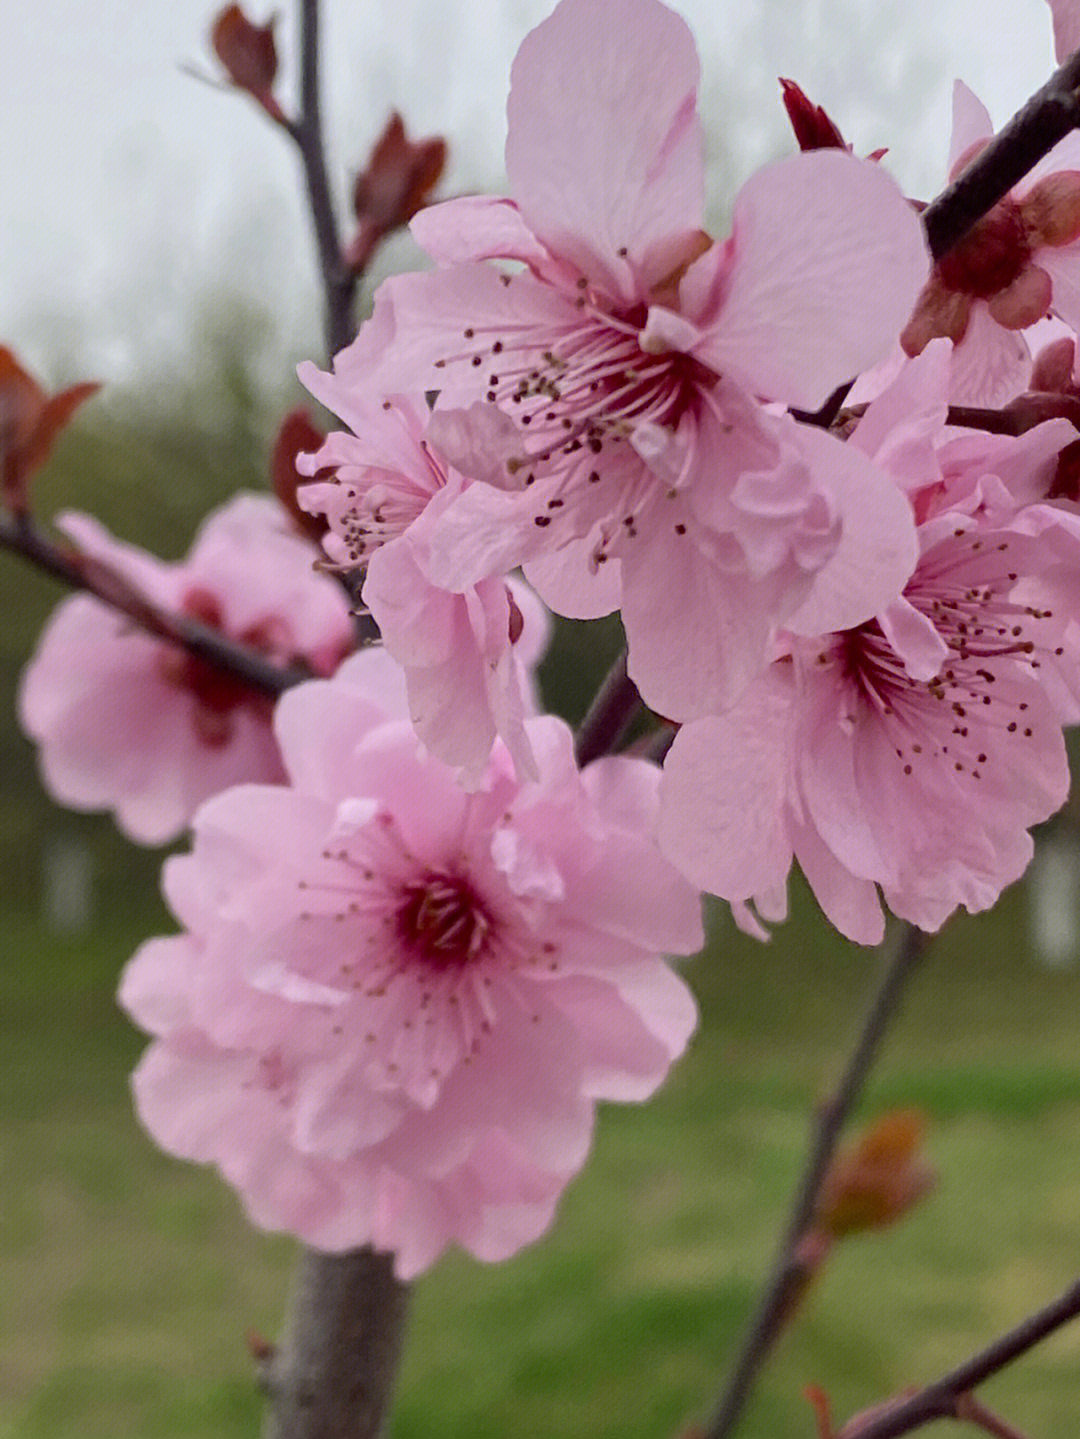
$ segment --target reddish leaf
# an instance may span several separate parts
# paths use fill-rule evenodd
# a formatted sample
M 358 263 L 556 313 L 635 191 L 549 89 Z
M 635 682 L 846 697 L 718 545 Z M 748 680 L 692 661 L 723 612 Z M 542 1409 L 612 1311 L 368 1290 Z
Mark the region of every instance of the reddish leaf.
M 364 268 L 381 239 L 398 227 L 405 225 L 424 204 L 443 173 L 447 156 L 447 142 L 440 136 L 414 141 L 409 139 L 401 115 L 394 112 L 372 150 L 366 168 L 355 177 L 352 203 L 360 227 L 345 253 L 346 263 L 357 273 Z
M 825 148 L 850 149 L 840 131 L 822 107 L 813 104 L 799 86 L 791 79 L 779 78 L 782 89 L 782 99 L 801 151 L 807 151 Z
M 316 543 L 320 542 L 327 529 L 326 520 L 303 511 L 298 505 L 296 495 L 298 485 L 309 483 L 310 477 L 301 475 L 296 468 L 296 457 L 302 453 L 310 453 L 319 449 L 326 437 L 315 427 L 305 407 L 297 407 L 283 418 L 273 445 L 270 468 L 271 484 L 275 494 L 287 510 L 296 528 Z
M 70 421 L 76 410 L 101 387 L 97 382 L 84 382 L 49 396 L 33 376 L 23 369 L 10 349 L 0 346 L 0 498 L 12 513 L 26 513 L 28 501 L 27 482 L 32 474 L 45 463 L 57 437 Z
M 265 26 L 259 27 L 249 20 L 239 5 L 231 4 L 222 9 L 215 18 L 211 31 L 211 45 L 233 84 L 248 93 L 279 123 L 288 123 L 272 93 L 272 87 L 278 70 L 278 57 L 273 33 L 276 17 L 272 17 Z

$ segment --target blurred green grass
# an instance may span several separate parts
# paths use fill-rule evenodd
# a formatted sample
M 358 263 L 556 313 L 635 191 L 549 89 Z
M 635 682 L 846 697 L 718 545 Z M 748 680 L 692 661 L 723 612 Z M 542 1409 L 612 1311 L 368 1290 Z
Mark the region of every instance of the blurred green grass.
M 249 1230 L 216 1176 L 160 1156 L 135 1125 L 126 1078 L 142 1045 L 111 999 L 121 964 L 145 935 L 170 927 L 153 887 L 160 857 L 126 846 L 105 819 L 55 811 L 39 793 L 30 748 L 10 724 L 0 726 L 5 807 L 0 833 L 0 912 L 5 940 L 0 979 L 0 1439 L 237 1439 L 257 1433 L 260 1405 L 245 1344 L 247 1330 L 276 1333 L 285 1302 L 293 1245 Z M 453 1254 L 418 1286 L 393 1433 L 396 1439 L 666 1439 L 707 1409 L 766 1269 L 805 1148 L 810 1110 L 842 1062 L 878 960 L 831 937 L 801 891 L 792 921 L 767 948 L 744 939 L 718 918 L 710 952 L 688 968 L 704 1013 L 697 1041 L 660 1096 L 646 1107 L 603 1110 L 592 1161 L 567 1194 L 552 1235 L 516 1260 L 490 1269 Z M 1023 891 L 1013 891 L 992 915 L 952 923 L 934 947 L 866 1095 L 863 1115 L 907 1104 L 925 1109 L 941 1188 L 896 1230 L 844 1245 L 779 1350 L 744 1425 L 747 1439 L 812 1434 L 803 1386 L 823 1384 L 841 1415 L 937 1373 L 1055 1294 L 1080 1268 L 1080 974 L 1039 970 L 1028 957 Z M 62 443 L 38 487 L 42 508 L 91 507 L 125 537 L 175 557 L 186 549 L 198 515 L 240 486 L 260 486 L 274 418 L 297 394 L 262 400 L 236 349 L 237 326 L 219 357 L 201 356 L 215 382 L 195 392 L 94 401 Z M 1046 1439 L 1072 1439 L 1080 1406 L 1080 1328 L 1064 1332 L 987 1388 L 988 1396 L 1021 1427 Z M 81 936 L 49 934 L 39 917 L 42 859 L 60 837 L 77 837 L 91 852 L 99 919 Z M 9 706 L 17 671 L 58 592 L 47 582 L 0 556 L 0 699 Z M 545 681 L 550 704 L 574 718 L 618 642 L 617 629 L 565 625 Z
M 748 942 L 720 921 L 709 952 L 688 968 L 704 1011 L 697 1041 L 660 1096 L 646 1107 L 602 1110 L 593 1160 L 568 1192 L 552 1235 L 508 1264 L 489 1268 L 452 1254 L 418 1285 L 394 1431 L 396 1439 L 526 1436 L 664 1439 L 706 1409 L 765 1269 L 805 1145 L 809 1108 L 836 1071 L 878 959 L 829 937 L 800 894 L 793 923 L 767 948 Z M 244 1334 L 277 1331 L 293 1252 L 288 1240 L 251 1233 L 215 1175 L 159 1156 L 135 1126 L 126 1078 L 141 1045 L 110 999 L 120 961 L 164 918 L 145 902 L 77 940 L 47 938 L 34 920 L 11 917 L 0 994 L 0 1089 L 5 1097 L 5 1200 L 0 1222 L 0 1429 L 8 1439 L 182 1439 L 256 1434 L 259 1409 Z M 748 1437 L 811 1433 L 803 1386 L 823 1384 L 841 1415 L 953 1363 L 1058 1291 L 1076 1272 L 1080 1247 L 1080 1066 L 1076 1038 L 1080 978 L 1036 969 L 1022 953 L 1023 895 L 1013 893 L 992 916 L 955 922 L 935 945 L 865 1097 L 864 1116 L 898 1104 L 923 1107 L 942 1184 L 929 1201 L 893 1231 L 849 1241 L 837 1254 L 781 1348 L 745 1424 Z M 1080 1329 L 1065 1332 L 996 1381 L 987 1392 L 1018 1425 L 1047 1439 L 1071 1437 L 1080 1396 Z

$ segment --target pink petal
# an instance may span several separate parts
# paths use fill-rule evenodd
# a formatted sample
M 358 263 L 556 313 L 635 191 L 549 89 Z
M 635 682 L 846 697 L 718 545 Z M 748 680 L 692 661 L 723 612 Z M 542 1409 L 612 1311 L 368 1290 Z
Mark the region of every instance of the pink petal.
M 948 174 L 953 178 L 961 161 L 965 160 L 977 145 L 981 145 L 994 135 L 994 127 L 988 111 L 964 82 L 958 79 L 954 82 L 952 102 L 952 131 L 948 161 Z
M 747 691 L 740 704 L 722 716 L 694 721 L 680 730 L 665 761 L 658 838 L 662 853 L 695 884 L 726 899 L 740 900 L 785 882 L 793 855 L 784 820 L 792 718 L 790 688 L 772 672 Z
M 1052 14 L 1054 36 L 1055 56 L 1058 64 L 1063 63 L 1080 45 L 1080 0 L 1048 0 Z
M 833 150 L 804 153 L 764 167 L 745 184 L 736 200 L 726 291 L 716 320 L 695 355 L 718 372 L 731 374 L 755 393 L 809 410 L 817 408 L 837 386 L 885 357 L 914 305 L 930 265 L 919 219 L 882 166 Z
M 864 458 L 858 450 L 811 426 L 798 426 L 796 440 L 841 519 L 841 536 L 835 551 L 814 578 L 810 593 L 795 615 L 781 622 L 795 633 L 814 635 L 851 628 L 862 623 L 897 597 L 915 568 L 919 553 L 911 505 L 892 479 Z
M 485 196 L 463 196 L 425 207 L 411 220 L 410 229 L 417 242 L 431 258 L 441 264 L 452 264 L 464 261 L 498 258 L 521 261 L 539 272 L 552 264 L 550 255 L 528 228 L 518 208 L 512 201 Z
M 655 0 L 562 0 L 552 15 L 525 38 L 511 71 L 506 162 L 512 190 L 528 226 L 550 249 L 575 264 L 593 282 L 615 298 L 630 301 L 640 297 L 635 271 L 646 266 L 651 247 L 684 232 L 688 237 L 700 227 L 703 190 L 701 132 L 695 109 L 699 67 L 692 37 L 683 20 Z

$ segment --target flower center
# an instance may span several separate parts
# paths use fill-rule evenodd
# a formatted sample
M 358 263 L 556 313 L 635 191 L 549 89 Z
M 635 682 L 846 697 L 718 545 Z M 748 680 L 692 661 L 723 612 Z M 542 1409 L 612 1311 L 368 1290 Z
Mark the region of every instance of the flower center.
M 1006 197 L 984 216 L 958 244 L 937 263 L 938 275 L 946 288 L 982 299 L 988 299 L 1009 287 L 1031 260 L 1031 246 L 1020 205 L 1010 197 Z
M 437 363 L 437 368 L 464 363 L 482 374 L 484 398 L 509 413 L 521 428 L 523 451 L 508 464 L 527 486 L 540 476 L 561 473 L 570 484 L 601 479 L 596 460 L 609 446 L 624 441 L 640 426 L 657 425 L 672 430 L 702 392 L 716 386 L 720 377 L 692 357 L 675 351 L 653 354 L 642 350 L 639 339 L 647 314 L 644 304 L 623 316 L 609 314 L 590 302 L 583 290 L 575 318 L 541 328 L 531 323 L 509 324 L 499 329 L 466 328 L 462 334 L 468 348 Z
M 477 959 L 484 950 L 493 925 L 468 882 L 456 876 L 438 872 L 431 872 L 402 886 L 400 903 L 396 916 L 399 936 L 406 946 L 436 968 L 461 967 Z
M 167 645 L 161 649 L 158 659 L 158 671 L 166 681 L 191 693 L 195 701 L 194 718 L 198 737 L 208 748 L 219 748 L 228 742 L 232 734 L 232 713 L 243 704 L 262 713 L 269 719 L 272 708 L 271 701 L 217 666 L 190 651 Z M 182 613 L 225 633 L 224 619 L 219 601 L 208 591 L 196 586 L 184 595 L 180 608 Z M 267 655 L 275 654 L 279 648 L 268 624 L 252 626 L 238 637 L 243 643 Z

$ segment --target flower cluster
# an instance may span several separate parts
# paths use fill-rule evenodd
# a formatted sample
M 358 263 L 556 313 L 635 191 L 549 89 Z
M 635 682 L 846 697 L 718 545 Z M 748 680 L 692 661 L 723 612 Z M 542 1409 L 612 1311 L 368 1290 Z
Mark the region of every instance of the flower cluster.
M 547 1228 L 563 1188 L 585 1160 L 596 1099 L 640 1100 L 655 1090 L 694 1029 L 694 1001 L 660 954 L 694 952 L 703 940 L 697 892 L 660 859 L 648 837 L 655 819 L 658 772 L 644 761 L 612 756 L 578 773 L 566 725 L 547 716 L 525 722 L 538 779 L 522 784 L 501 744 L 472 793 L 458 786 L 447 766 L 423 751 L 409 722 L 401 672 L 380 650 L 367 650 L 347 661 L 332 681 L 302 684 L 279 703 L 275 725 L 289 784 L 233 788 L 201 808 L 192 854 L 167 861 L 166 894 L 186 933 L 144 944 L 125 973 L 120 998 L 137 1022 L 157 1036 L 134 1076 L 139 1115 L 163 1148 L 217 1166 L 242 1195 L 256 1224 L 288 1230 L 324 1251 L 370 1244 L 395 1252 L 397 1273 L 406 1279 L 430 1264 L 452 1239 L 483 1260 L 506 1257 Z
M 929 931 L 959 907 L 980 910 L 1026 869 L 1031 830 L 1066 797 L 1065 727 L 1080 718 L 1080 506 L 1074 428 L 1080 178 L 1066 141 L 932 266 L 917 213 L 876 155 L 857 159 L 821 112 L 814 145 L 753 175 L 734 200 L 731 235 L 715 240 L 704 227 L 698 61 L 687 27 L 660 0 L 565 0 L 524 40 L 512 70 L 505 198 L 459 198 L 418 211 L 411 228 L 433 265 L 389 280 L 331 372 L 300 368 L 310 390 L 347 428 L 296 465 L 325 550 L 322 569 L 357 578 L 383 643 L 347 660 L 332 677 L 302 685 L 269 710 L 186 655 L 106 626 L 92 601 L 77 600 L 56 621 L 23 687 L 26 723 L 59 796 L 77 804 L 109 804 L 139 837 L 162 839 L 195 815 L 190 856 L 170 860 L 166 891 L 184 933 L 144 945 L 125 974 L 122 1002 L 154 1038 L 134 1081 L 141 1118 L 173 1153 L 215 1163 L 256 1220 L 329 1251 L 368 1243 L 394 1252 L 402 1278 L 427 1267 L 451 1240 L 487 1260 L 516 1250 L 543 1231 L 589 1145 L 594 1101 L 645 1098 L 682 1050 L 694 1024 L 693 1003 L 664 956 L 686 954 L 701 943 L 698 889 L 730 901 L 738 922 L 758 937 L 785 914 L 789 871 L 797 861 L 827 917 L 845 936 L 877 943 L 887 909 Z M 208 525 L 190 561 L 166 568 L 69 519 L 68 532 L 159 602 L 193 613 L 275 656 L 299 656 L 328 676 L 341 660 L 345 602 L 329 576 L 287 569 L 284 544 L 259 501 L 243 500 Z M 569 731 L 540 713 L 532 672 L 548 624 L 536 595 L 561 616 L 588 620 L 618 611 L 627 637 L 627 668 L 642 700 L 676 732 L 662 770 L 642 758 L 606 757 L 578 772 Z M 1011 401 L 1040 375 L 1054 395 L 1027 396 L 1030 423 L 981 427 L 949 405 Z M 983 148 L 990 119 L 963 86 L 956 89 L 955 174 Z M 74 652 L 100 647 L 100 685 Z

